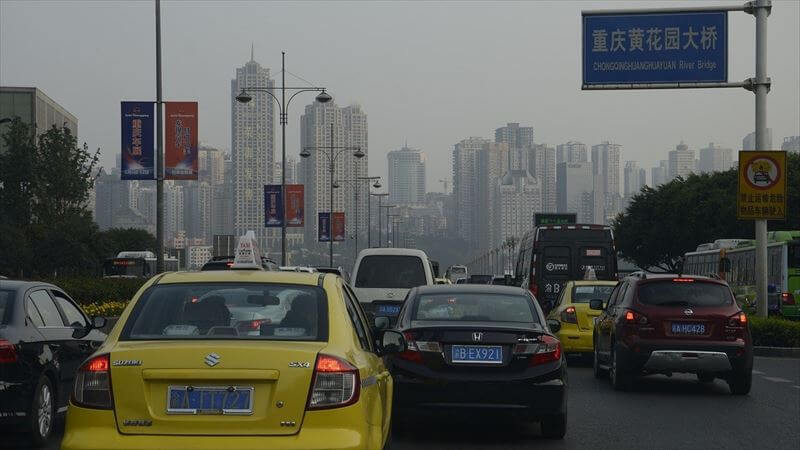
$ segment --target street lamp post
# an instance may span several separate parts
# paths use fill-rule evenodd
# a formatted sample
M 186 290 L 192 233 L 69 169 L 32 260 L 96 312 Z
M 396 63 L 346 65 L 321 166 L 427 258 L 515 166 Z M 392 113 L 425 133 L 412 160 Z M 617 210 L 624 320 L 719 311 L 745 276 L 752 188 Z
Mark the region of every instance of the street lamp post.
M 359 211 L 359 196 L 361 183 L 364 182 L 374 181 L 373 187 L 377 189 L 381 187 L 380 176 L 357 176 L 352 179 L 340 180 L 338 182 L 353 183 L 355 191 L 356 222 L 355 231 L 355 249 L 354 262 L 357 257 L 359 251 L 358 242 L 358 235 L 360 230 Z M 370 218 L 371 211 L 370 210 L 370 205 L 371 197 L 368 195 L 368 212 L 367 216 L 368 222 L 368 237 L 369 235 L 369 228 L 371 223 Z M 367 247 L 371 247 L 371 239 Z M 370 193 L 368 186 L 368 194 Z
M 305 92 L 319 92 L 315 99 L 321 103 L 326 103 L 332 100 L 332 97 L 326 93 L 326 88 L 322 87 L 286 87 L 285 76 L 285 52 L 282 52 L 282 64 L 281 68 L 282 80 L 281 88 L 269 87 L 253 87 L 241 88 L 241 92 L 235 97 L 238 102 L 243 103 L 248 103 L 253 99 L 247 92 L 263 92 L 268 94 L 277 102 L 280 112 L 280 121 L 282 132 L 281 142 L 282 148 L 282 177 L 281 184 L 282 188 L 281 192 L 282 200 L 281 204 L 285 207 L 286 203 L 286 126 L 288 119 L 288 107 L 294 97 L 300 93 Z M 287 234 L 285 211 L 281 227 L 281 264 L 286 265 L 287 242 L 286 235 Z M 281 100 L 271 91 L 274 90 L 281 90 Z M 286 95 L 286 90 L 296 91 L 291 95 L 287 102 Z
M 379 197 L 379 208 L 378 212 L 379 226 L 379 248 L 380 246 L 380 238 L 381 224 L 380 226 L 381 218 L 381 212 L 380 208 L 382 200 L 382 198 L 388 196 L 388 193 L 374 193 L 370 192 L 369 195 Z M 368 234 L 369 248 L 371 248 L 371 197 L 368 203 Z
M 387 227 L 386 231 L 387 239 L 387 245 L 389 237 L 388 232 L 388 219 L 389 221 L 388 214 L 388 210 L 397 206 L 395 205 L 381 205 L 381 200 L 383 196 L 379 197 L 379 209 L 378 213 L 379 217 L 379 246 L 377 247 L 382 247 L 382 239 L 383 231 L 382 226 L 383 228 L 382 221 L 382 211 L 385 207 L 387 216 Z
M 353 156 L 360 159 L 364 157 L 365 153 L 357 146 L 334 146 L 334 124 L 331 122 L 330 127 L 329 146 L 304 147 L 299 156 L 306 158 L 311 156 L 310 150 L 314 149 L 326 155 L 329 161 L 330 188 L 329 231 L 329 249 L 330 267 L 333 267 L 333 232 L 332 228 L 334 208 L 333 202 L 334 198 L 333 191 L 338 185 L 334 182 L 335 164 L 338 156 L 347 150 L 354 150 Z
M 399 234 L 395 231 L 399 224 L 399 220 L 395 220 L 395 219 L 403 216 L 400 214 L 388 214 L 387 217 L 391 219 L 392 239 L 392 247 L 398 247 L 397 242 Z M 388 230 L 387 231 L 387 244 L 388 242 Z M 388 222 L 386 227 L 388 228 Z

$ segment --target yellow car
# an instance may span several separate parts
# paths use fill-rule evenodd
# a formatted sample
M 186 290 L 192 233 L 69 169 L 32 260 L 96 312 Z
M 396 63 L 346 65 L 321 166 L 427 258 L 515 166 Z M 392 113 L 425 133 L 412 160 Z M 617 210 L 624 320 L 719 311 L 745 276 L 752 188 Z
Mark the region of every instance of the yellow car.
M 333 274 L 265 271 L 259 269 L 169 273 L 150 279 L 134 297 L 103 345 L 79 368 L 68 410 L 62 449 L 235 449 L 382 449 L 390 438 L 393 382 L 370 333 L 370 324 L 351 289 Z M 403 351 L 397 345 L 391 351 Z
M 592 310 L 588 307 L 591 299 L 603 299 L 604 305 L 617 282 L 609 281 L 587 280 L 585 281 L 569 281 L 563 287 L 554 307 L 548 315 L 548 319 L 560 321 L 561 327 L 556 334 L 561 343 L 565 353 L 593 353 L 593 336 L 594 320 L 602 311 Z
M 435 278 L 434 282 L 436 283 L 434 284 L 452 284 L 452 283 L 449 279 L 445 278 Z

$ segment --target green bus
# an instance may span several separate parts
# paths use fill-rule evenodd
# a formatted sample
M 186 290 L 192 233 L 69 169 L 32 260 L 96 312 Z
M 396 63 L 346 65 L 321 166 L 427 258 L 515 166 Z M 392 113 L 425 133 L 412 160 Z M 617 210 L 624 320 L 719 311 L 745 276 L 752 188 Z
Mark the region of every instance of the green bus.
M 754 311 L 756 303 L 755 258 L 755 240 L 719 240 L 712 244 L 702 244 L 697 251 L 685 253 L 684 273 L 702 275 L 716 275 L 726 280 L 731 287 L 740 305 L 750 311 Z M 800 230 L 794 231 L 774 231 L 768 233 L 768 310 L 770 314 L 779 314 L 787 318 L 800 319 Z M 726 249 L 726 244 L 735 244 Z

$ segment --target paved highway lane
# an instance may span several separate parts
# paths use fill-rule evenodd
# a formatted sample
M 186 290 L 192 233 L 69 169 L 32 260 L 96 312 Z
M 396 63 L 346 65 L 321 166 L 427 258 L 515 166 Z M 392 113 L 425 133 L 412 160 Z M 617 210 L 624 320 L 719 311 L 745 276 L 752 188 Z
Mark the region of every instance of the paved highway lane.
M 800 359 L 774 358 L 756 358 L 753 388 L 750 395 L 742 397 L 731 396 L 725 383 L 717 379 L 713 384 L 702 384 L 690 375 L 654 376 L 640 379 L 633 392 L 619 393 L 612 390 L 607 380 L 595 380 L 589 363 L 571 361 L 569 370 L 568 431 L 564 441 L 551 441 L 540 438 L 538 425 L 521 422 L 512 416 L 492 414 L 417 414 L 395 430 L 394 450 L 411 449 L 526 449 L 534 447 L 544 449 L 627 448 L 700 449 L 716 448 L 737 449 L 783 449 L 796 448 L 800 439 Z M 2 429 L 0 447 L 27 448 L 29 443 L 21 436 Z M 59 438 L 54 438 L 48 448 L 57 450 Z

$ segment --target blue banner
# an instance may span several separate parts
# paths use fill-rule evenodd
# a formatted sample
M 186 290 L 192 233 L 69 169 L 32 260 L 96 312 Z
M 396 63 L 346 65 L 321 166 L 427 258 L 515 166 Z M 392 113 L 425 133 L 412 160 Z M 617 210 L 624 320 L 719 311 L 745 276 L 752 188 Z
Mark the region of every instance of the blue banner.
M 154 102 L 126 102 L 122 101 L 121 106 L 121 180 L 155 180 L 154 151 Z
M 599 84 L 646 84 L 727 82 L 728 48 L 728 27 L 727 13 L 723 11 L 698 12 L 601 14 L 589 13 L 583 15 L 582 46 L 583 58 L 583 86 Z
M 284 214 L 282 192 L 282 185 L 264 185 L 264 203 L 265 227 L 281 227 L 283 223 Z
M 329 242 L 331 238 L 331 220 L 330 213 L 324 213 L 320 212 L 318 215 L 318 242 Z

